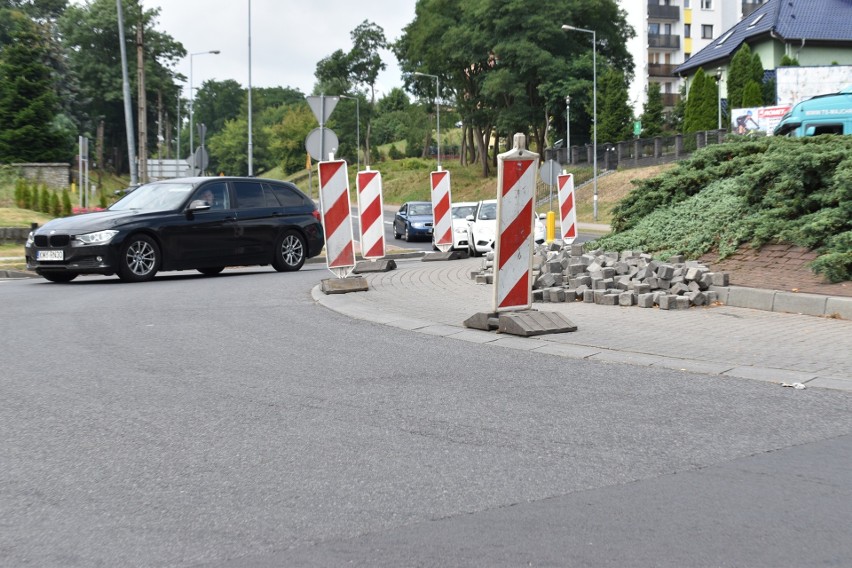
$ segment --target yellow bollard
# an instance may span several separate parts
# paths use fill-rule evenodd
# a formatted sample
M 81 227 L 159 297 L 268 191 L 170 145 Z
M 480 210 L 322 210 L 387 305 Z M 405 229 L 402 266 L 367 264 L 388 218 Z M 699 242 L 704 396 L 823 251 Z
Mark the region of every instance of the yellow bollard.
M 546 238 L 547 242 L 552 242 L 555 238 L 555 225 L 556 217 L 555 212 L 548 210 L 546 220 Z

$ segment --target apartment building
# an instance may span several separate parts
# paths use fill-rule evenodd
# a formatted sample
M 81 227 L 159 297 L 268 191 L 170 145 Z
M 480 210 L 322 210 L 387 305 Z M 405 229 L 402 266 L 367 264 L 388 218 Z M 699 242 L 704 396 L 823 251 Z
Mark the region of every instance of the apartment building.
M 636 30 L 636 37 L 628 42 L 628 48 L 634 56 L 635 68 L 635 77 L 629 88 L 630 102 L 637 117 L 641 114 L 646 100 L 647 87 L 650 82 L 659 82 L 665 108 L 670 109 L 678 102 L 681 80 L 674 72 L 675 68 L 687 61 L 691 56 L 709 45 L 743 18 L 761 6 L 765 0 L 619 0 L 619 5 L 627 14 L 627 21 Z

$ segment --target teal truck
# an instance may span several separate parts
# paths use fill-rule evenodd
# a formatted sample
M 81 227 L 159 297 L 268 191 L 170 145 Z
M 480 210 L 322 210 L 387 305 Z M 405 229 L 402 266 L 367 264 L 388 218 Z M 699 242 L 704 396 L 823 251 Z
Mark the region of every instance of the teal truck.
M 852 85 L 837 93 L 816 96 L 798 103 L 783 117 L 774 130 L 774 135 L 784 135 L 797 137 L 804 136 L 813 136 L 821 134 L 852 134 Z

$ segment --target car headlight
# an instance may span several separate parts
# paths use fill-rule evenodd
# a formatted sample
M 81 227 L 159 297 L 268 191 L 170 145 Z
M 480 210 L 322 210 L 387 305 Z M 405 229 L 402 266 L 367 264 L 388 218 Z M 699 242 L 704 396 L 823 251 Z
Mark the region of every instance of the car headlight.
M 34 232 L 30 231 L 27 238 L 25 245 L 27 247 L 31 247 L 34 243 Z
M 425 227 L 425 223 L 412 223 L 412 226 L 415 228 L 420 229 L 424 229 Z
M 84 244 L 104 244 L 109 242 L 118 232 L 117 230 L 104 230 L 91 233 L 79 235 L 76 235 L 75 239 Z
M 460 234 L 467 234 L 467 227 L 465 227 L 457 226 L 456 228 L 455 226 L 454 232 Z

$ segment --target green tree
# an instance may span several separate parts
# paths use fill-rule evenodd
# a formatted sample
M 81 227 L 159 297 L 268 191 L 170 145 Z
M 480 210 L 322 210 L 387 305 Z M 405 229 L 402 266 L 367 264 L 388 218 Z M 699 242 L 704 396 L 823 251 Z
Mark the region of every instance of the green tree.
M 732 59 L 727 74 L 727 86 L 726 84 L 728 105 L 729 109 L 742 108 L 743 94 L 746 84 L 751 80 L 756 80 L 754 75 L 755 70 L 753 54 L 748 44 L 743 43 L 741 47 L 737 50 Z
M 660 83 L 652 81 L 648 83 L 646 103 L 643 106 L 643 113 L 641 117 L 642 129 L 641 137 L 654 137 L 662 134 L 664 125 L 664 109 L 661 91 L 660 87 Z
M 9 43 L 5 45 L 0 53 L 0 162 L 18 162 L 63 161 L 72 158 L 67 152 L 68 142 L 62 139 L 62 133 L 55 128 L 55 121 L 60 109 L 54 81 L 50 67 L 45 63 L 48 58 L 47 43 L 34 24 L 19 12 L 4 9 L 1 13 L 12 21 L 7 23 L 6 30 L 9 34 Z
M 354 85 L 366 88 L 369 93 L 369 106 L 365 109 L 367 118 L 366 127 L 366 135 L 364 139 L 366 154 L 371 156 L 371 148 L 370 144 L 373 109 L 376 101 L 376 95 L 375 86 L 378 74 L 386 68 L 386 64 L 382 61 L 379 51 L 389 47 L 383 28 L 371 22 L 365 20 L 350 33 L 353 43 L 353 47 L 349 54 L 350 76 Z
M 685 132 L 685 117 L 686 111 L 687 89 L 685 83 L 680 86 L 678 99 L 672 112 L 668 119 L 668 125 L 670 129 L 676 132 Z
M 743 92 L 742 106 L 738 108 L 758 107 L 763 105 L 763 95 L 760 84 L 752 80 L 747 83 Z
M 73 212 L 73 208 L 70 196 L 69 189 L 65 188 L 62 193 L 62 215 L 65 216 L 71 215 Z
M 242 110 L 245 104 L 247 93 L 237 81 L 231 79 L 223 81 L 215 81 L 211 80 L 203 82 L 194 100 L 193 120 L 195 124 L 205 124 L 208 130 L 207 135 L 211 137 L 222 130 L 227 122 L 235 119 L 240 116 L 246 116 Z
M 58 21 L 70 72 L 79 79 L 80 89 L 78 97 L 83 103 L 81 122 L 83 132 L 92 137 L 101 121 L 104 125 L 104 147 L 109 148 L 120 148 L 121 152 L 112 153 L 121 161 L 113 166 L 120 169 L 127 168 L 123 158 L 127 156 L 121 67 L 116 0 L 90 0 L 83 4 L 71 3 Z M 176 124 L 176 104 L 180 90 L 179 81 L 185 79 L 173 70 L 174 63 L 187 56 L 185 48 L 170 36 L 156 29 L 159 9 L 144 10 L 141 0 L 122 0 L 131 93 L 135 109 L 137 88 L 136 30 L 140 25 L 143 30 L 143 41 L 148 124 L 155 124 L 160 109 L 170 124 Z M 157 146 L 157 129 L 150 126 L 148 145 L 152 149 Z M 164 108 L 159 109 L 150 101 L 164 100 Z
M 698 69 L 690 84 L 686 105 L 684 121 L 684 133 L 692 133 L 716 128 L 718 119 L 717 108 L 716 85 L 715 80 L 707 77 L 702 67 Z
M 404 30 L 394 49 L 403 71 L 428 73 L 440 77 L 441 98 L 451 97 L 462 118 L 464 146 L 462 153 L 464 164 L 469 150 L 481 164 L 483 176 L 489 175 L 488 147 L 494 133 L 506 140 L 518 131 L 530 134 L 529 147 L 543 146 L 550 116 L 565 116 L 565 95 L 572 97 L 572 132 L 583 132 L 590 140 L 592 111 L 593 48 L 604 68 L 608 63 L 631 74 L 633 62 L 624 42 L 634 34 L 626 22 L 626 16 L 614 0 L 576 0 L 568 4 L 552 3 L 530 3 L 518 0 L 421 0 L 417 4 L 415 18 Z M 431 100 L 435 82 L 409 76 L 405 87 L 422 100 Z M 591 45 L 591 34 L 562 31 L 556 22 L 567 21 L 578 27 L 597 31 L 597 45 Z
M 54 217 L 58 217 L 62 216 L 62 208 L 60 199 L 59 194 L 54 191 L 50 191 L 50 198 L 49 211 Z
M 304 145 L 305 138 L 316 125 L 316 119 L 306 103 L 286 106 L 286 113 L 281 122 L 269 127 L 270 147 L 271 159 L 281 166 L 285 173 L 290 174 L 304 169 L 307 157 Z
M 339 48 L 329 56 L 319 61 L 316 66 L 315 75 L 317 82 L 314 87 L 314 95 L 329 94 L 341 94 L 350 92 L 352 88 L 352 83 L 350 77 L 350 60 L 348 54 Z
M 633 112 L 629 104 L 628 90 L 624 75 L 615 68 L 609 68 L 603 76 L 602 84 L 599 90 L 599 96 L 601 100 L 598 106 L 599 118 L 598 141 L 614 143 L 632 138 Z
M 29 184 L 26 184 L 23 189 L 22 194 L 22 204 L 21 208 L 26 209 L 34 210 L 33 203 L 34 201 L 33 190 L 30 189 Z

